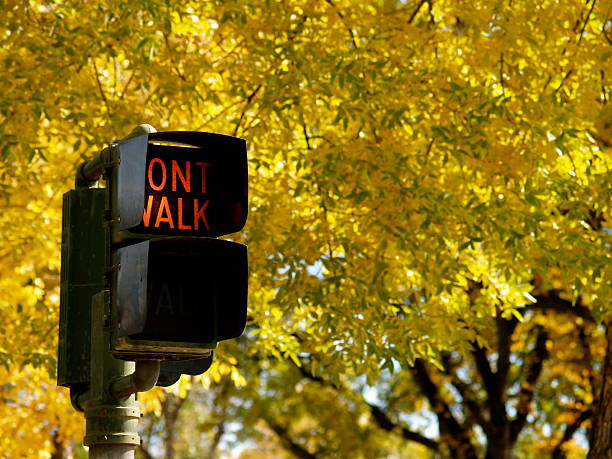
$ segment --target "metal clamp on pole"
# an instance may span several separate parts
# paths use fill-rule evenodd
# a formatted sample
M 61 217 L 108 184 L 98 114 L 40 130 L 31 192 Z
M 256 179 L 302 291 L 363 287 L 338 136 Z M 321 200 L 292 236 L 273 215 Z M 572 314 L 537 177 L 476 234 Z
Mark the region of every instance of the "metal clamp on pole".
M 106 168 L 111 165 L 113 160 L 112 149 L 112 143 L 111 146 L 104 148 L 98 156 L 91 160 L 85 162 L 80 165 L 77 171 L 75 179 L 75 188 L 88 188 L 95 184 L 102 176 Z M 146 124 L 142 124 L 138 126 L 127 136 L 122 140 L 127 140 L 131 138 L 146 134 L 152 133 L 157 131 L 153 126 Z
M 110 391 L 118 400 L 122 400 L 137 392 L 144 392 L 153 388 L 157 382 L 160 372 L 161 360 L 137 360 L 134 373 L 122 377 L 117 379 L 111 383 Z
M 111 149 L 106 146 L 98 156 L 91 160 L 85 162 L 80 165 L 77 171 L 75 179 L 75 188 L 86 188 L 96 183 L 103 174 L 105 169 L 111 162 Z

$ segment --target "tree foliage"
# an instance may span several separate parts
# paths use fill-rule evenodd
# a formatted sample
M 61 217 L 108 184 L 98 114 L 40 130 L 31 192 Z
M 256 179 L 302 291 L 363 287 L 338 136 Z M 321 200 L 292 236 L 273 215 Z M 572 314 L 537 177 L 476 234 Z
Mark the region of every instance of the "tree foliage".
M 250 244 L 250 320 L 248 342 L 238 360 L 278 358 L 285 384 L 305 369 L 325 399 L 327 391 L 340 390 L 346 397 L 355 381 L 374 387 L 382 379 L 395 388 L 406 384 L 419 390 L 420 398 L 408 397 L 397 414 L 428 408 L 438 415 L 439 443 L 453 449 L 419 368 L 423 368 L 448 405 L 468 405 L 452 378 L 462 377 L 486 416 L 505 412 L 508 423 L 527 413 L 524 448 L 535 448 L 552 437 L 558 443 L 578 416 L 595 408 L 603 380 L 603 327 L 610 322 L 611 83 L 612 27 L 610 4 L 599 0 L 577 1 L 354 0 L 140 1 L 6 1 L 2 6 L 0 100 L 0 261 L 0 308 L 4 322 L 0 351 L 4 384 L 27 384 L 29 393 L 40 393 L 29 370 L 53 376 L 57 325 L 61 194 L 70 188 L 76 165 L 143 122 L 164 130 L 207 130 L 246 137 L 250 153 L 250 215 L 246 230 L 232 238 Z M 469 442 L 478 453 L 494 446 L 495 434 L 464 413 Z M 281 415 L 266 424 L 290 448 L 291 432 Z M 525 374 L 534 355 L 544 357 L 535 382 Z M 360 405 L 383 432 L 389 424 L 371 407 Z M 72 424 L 70 414 L 51 421 L 40 413 L 40 423 Z M 557 381 L 558 393 L 543 386 L 530 390 L 543 380 Z M 581 403 L 564 422 L 568 402 Z M 309 442 L 324 441 L 314 427 Z M 566 371 L 574 351 L 580 363 Z M 370 439 L 369 425 L 355 430 Z M 502 384 L 487 386 L 487 375 Z M 354 416 L 357 402 L 346 402 Z M 327 418 L 312 416 L 324 426 Z

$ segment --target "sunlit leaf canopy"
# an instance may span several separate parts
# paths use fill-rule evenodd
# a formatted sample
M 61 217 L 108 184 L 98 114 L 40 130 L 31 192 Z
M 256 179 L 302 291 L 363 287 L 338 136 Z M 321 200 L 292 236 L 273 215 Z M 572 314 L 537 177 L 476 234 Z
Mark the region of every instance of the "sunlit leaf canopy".
M 462 349 L 474 340 L 485 343 L 492 338 L 490 320 L 498 309 L 510 316 L 531 302 L 534 284 L 589 306 L 599 320 L 609 311 L 610 281 L 610 171 L 611 6 L 608 2 L 550 1 L 291 1 L 198 1 L 4 2 L 0 49 L 3 71 L 0 77 L 0 261 L 0 307 L 4 321 L 0 357 L 6 366 L 26 363 L 54 365 L 58 302 L 61 195 L 71 188 L 76 166 L 142 122 L 163 130 L 201 130 L 241 136 L 248 141 L 250 164 L 250 215 L 245 231 L 230 237 L 249 244 L 251 349 L 296 360 L 299 352 L 310 352 L 315 373 L 321 365 L 337 375 L 347 371 L 375 375 L 380 365 L 411 362 L 417 356 L 435 360 L 438 349 Z M 483 285 L 478 299 L 469 296 L 471 282 Z

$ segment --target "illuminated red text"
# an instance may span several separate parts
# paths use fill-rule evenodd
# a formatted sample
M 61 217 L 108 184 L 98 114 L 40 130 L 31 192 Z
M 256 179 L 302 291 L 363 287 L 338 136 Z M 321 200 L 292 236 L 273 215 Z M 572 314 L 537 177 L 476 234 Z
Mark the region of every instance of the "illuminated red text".
M 202 230 L 210 231 L 209 219 L 206 212 L 211 200 L 205 196 L 208 191 L 207 174 L 209 163 L 196 161 L 169 159 L 155 157 L 149 160 L 146 173 L 147 187 L 142 222 L 144 227 L 195 231 Z

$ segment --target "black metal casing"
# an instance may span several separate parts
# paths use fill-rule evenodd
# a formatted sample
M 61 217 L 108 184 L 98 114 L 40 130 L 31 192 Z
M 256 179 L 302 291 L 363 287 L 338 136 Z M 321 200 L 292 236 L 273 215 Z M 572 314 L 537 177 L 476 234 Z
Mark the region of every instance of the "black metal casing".
M 88 188 L 98 179 L 86 177 L 90 184 L 77 183 L 78 188 L 65 194 L 62 239 L 62 271 L 58 371 L 58 384 L 81 390 L 89 386 L 92 325 L 110 331 L 109 349 L 114 357 L 125 360 L 163 360 L 158 385 L 170 385 L 183 374 L 200 374 L 209 368 L 218 341 L 241 336 L 246 324 L 248 272 L 247 247 L 241 244 L 215 237 L 240 231 L 246 222 L 248 210 L 248 176 L 245 140 L 233 137 L 205 132 L 149 132 L 114 143 L 95 162 L 95 170 L 104 170 L 108 188 Z M 92 324 L 91 303 L 93 296 L 107 288 L 110 292 L 109 305 L 100 324 Z

